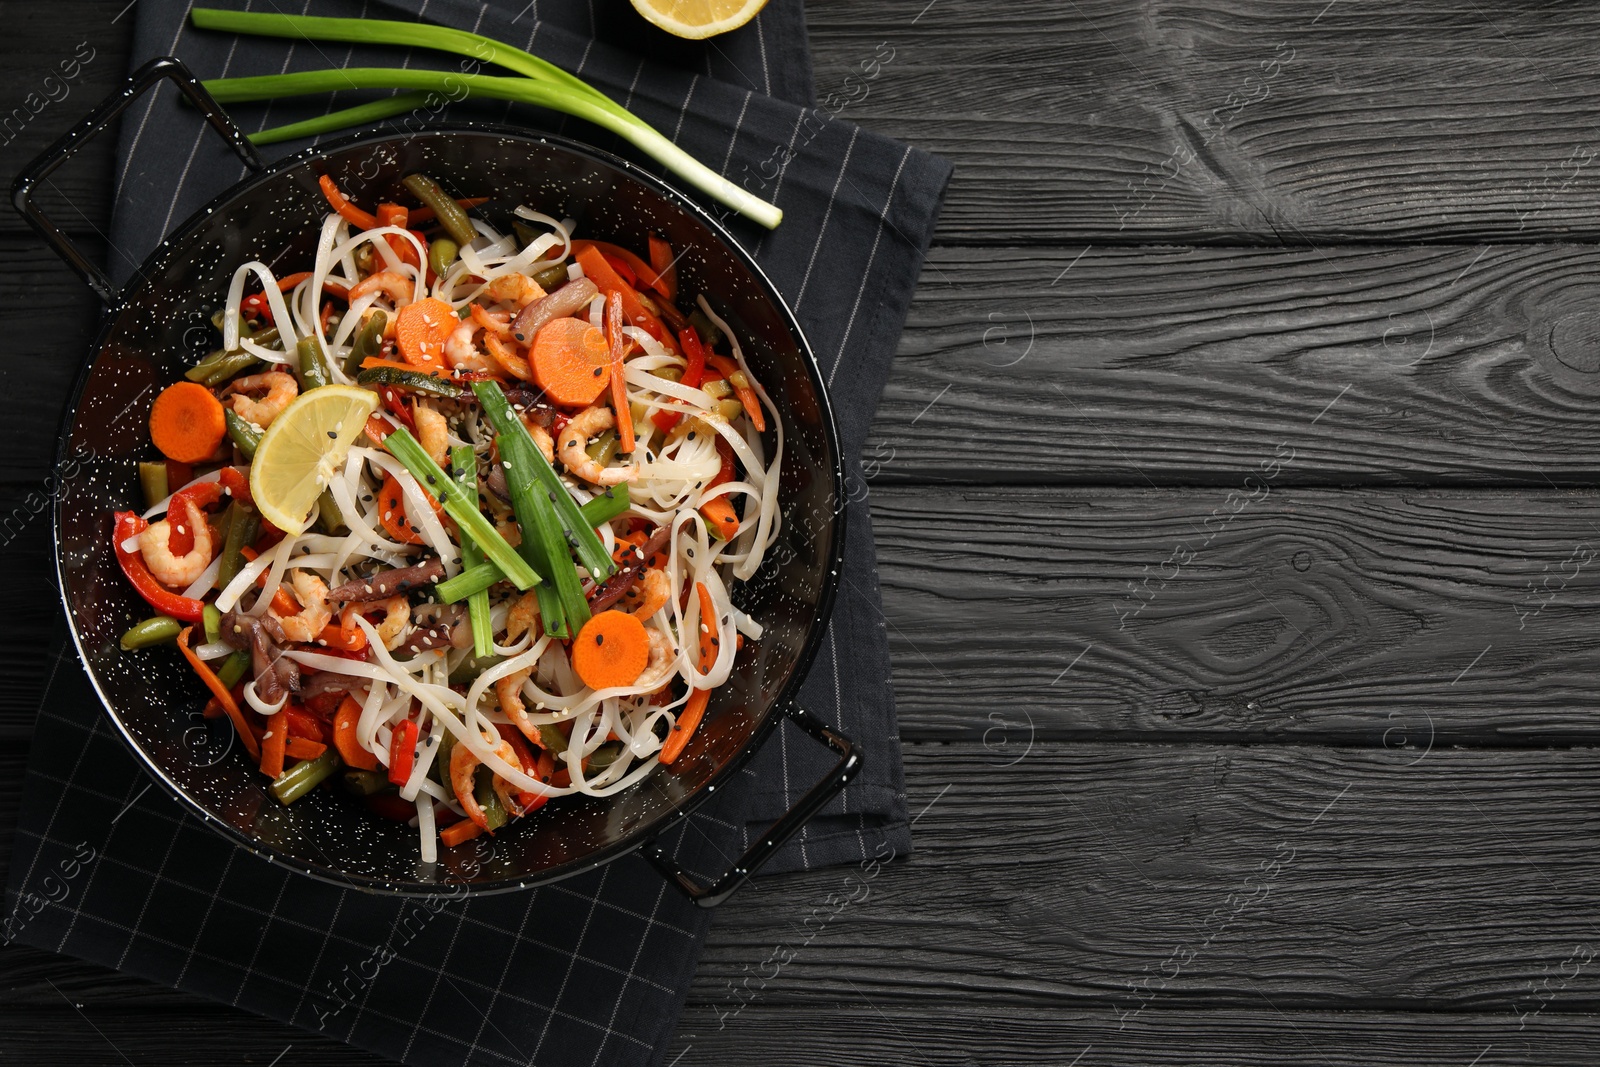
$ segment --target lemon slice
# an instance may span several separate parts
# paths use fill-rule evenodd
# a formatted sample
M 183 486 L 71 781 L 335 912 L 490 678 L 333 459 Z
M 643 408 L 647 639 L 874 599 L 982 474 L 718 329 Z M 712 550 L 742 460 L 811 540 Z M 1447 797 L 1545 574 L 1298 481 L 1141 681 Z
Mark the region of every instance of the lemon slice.
M 732 30 L 747 24 L 765 5 L 768 0 L 632 0 L 633 6 L 646 19 L 669 33 L 682 38 L 701 39 Z
M 379 401 L 371 390 L 330 384 L 302 394 L 271 422 L 256 448 L 250 472 L 250 490 L 260 514 L 287 534 L 300 535 L 308 527 L 319 497 L 343 461 Z

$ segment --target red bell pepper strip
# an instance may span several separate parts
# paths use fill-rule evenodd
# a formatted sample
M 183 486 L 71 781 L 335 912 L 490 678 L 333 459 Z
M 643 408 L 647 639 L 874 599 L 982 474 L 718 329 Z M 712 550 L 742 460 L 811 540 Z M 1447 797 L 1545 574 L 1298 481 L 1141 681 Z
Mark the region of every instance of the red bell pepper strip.
M 707 364 L 707 353 L 694 327 L 686 326 L 679 334 L 679 341 L 687 360 L 687 366 L 679 384 L 696 389 L 703 383 Z M 656 426 L 664 432 L 672 430 L 682 418 L 682 412 L 659 410 L 651 416 Z
M 510 723 L 495 724 L 502 738 L 511 745 L 518 758 L 519 767 L 534 777 L 540 777 L 539 767 L 542 763 L 550 766 L 542 773 L 546 776 L 553 767 L 553 761 L 548 753 L 541 751 L 536 755 L 525 737 Z M 549 800 L 548 796 L 531 791 L 517 790 L 513 795 L 521 810 L 520 814 L 525 815 L 539 809 Z
M 260 320 L 269 325 L 275 324 L 270 305 L 264 293 L 256 293 L 244 298 L 241 302 L 240 312 L 243 318 Z
M 399 786 L 404 786 L 409 779 L 415 765 L 416 747 L 419 736 L 419 729 L 415 721 L 408 719 L 401 722 L 392 732 L 388 775 L 390 783 Z
M 253 505 L 253 499 L 250 489 L 248 476 L 237 467 L 222 467 L 219 473 L 219 481 L 221 488 L 227 492 L 233 500 L 246 505 Z
M 147 569 L 138 551 L 127 552 L 123 547 L 125 542 L 143 532 L 149 524 L 135 512 L 116 512 L 114 518 L 114 549 L 120 566 L 136 592 L 161 614 L 192 623 L 201 621 L 204 605 L 203 601 L 171 592 L 161 585 Z
M 169 521 L 168 548 L 175 555 L 186 555 L 193 547 L 194 532 L 188 525 L 187 503 L 192 502 L 201 511 L 221 500 L 222 486 L 216 482 L 202 482 L 180 489 L 171 496 L 167 511 Z

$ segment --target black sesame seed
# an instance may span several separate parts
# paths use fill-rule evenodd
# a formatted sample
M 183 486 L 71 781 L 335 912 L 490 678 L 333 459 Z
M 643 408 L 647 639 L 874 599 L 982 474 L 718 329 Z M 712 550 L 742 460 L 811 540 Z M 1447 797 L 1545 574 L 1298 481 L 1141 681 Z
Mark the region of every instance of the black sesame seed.
M 597 646 L 603 645 L 604 639 L 604 633 L 596 633 L 596 642 Z
M 592 373 L 595 378 L 601 376 L 602 370 L 605 368 L 599 367 L 595 367 Z
M 329 430 L 331 431 L 327 431 L 327 436 L 331 439 L 337 439 L 337 432 Z

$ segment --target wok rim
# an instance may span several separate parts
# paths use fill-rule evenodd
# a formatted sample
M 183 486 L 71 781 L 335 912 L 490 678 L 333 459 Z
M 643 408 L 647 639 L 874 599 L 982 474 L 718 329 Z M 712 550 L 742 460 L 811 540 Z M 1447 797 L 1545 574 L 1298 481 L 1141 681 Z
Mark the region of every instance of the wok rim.
M 780 314 L 804 360 L 816 393 L 821 427 L 830 449 L 830 548 L 822 567 L 818 607 L 785 686 L 762 706 L 755 727 L 742 746 L 694 791 L 634 828 L 621 839 L 579 860 L 555 866 L 546 875 L 474 883 L 444 878 L 437 882 L 397 882 L 320 866 L 282 852 L 215 815 L 177 783 L 140 744 L 106 694 L 88 660 L 69 597 L 63 543 L 64 495 L 56 497 L 52 537 L 58 591 L 79 664 L 105 713 L 140 766 L 165 791 L 216 833 L 259 857 L 322 883 L 382 896 L 463 898 L 513 893 L 563 881 L 619 860 L 656 840 L 704 804 L 752 759 L 786 715 L 811 669 L 835 605 L 846 530 L 845 479 L 842 450 L 827 383 L 807 336 L 788 302 L 742 243 L 705 207 L 650 170 L 606 150 L 560 134 L 499 123 L 453 121 L 403 133 L 362 131 L 293 153 L 223 189 L 172 229 L 118 289 L 115 301 L 102 307 L 103 322 L 72 386 L 59 424 L 55 469 L 63 465 L 92 370 L 106 346 L 121 311 L 176 244 L 220 208 L 286 171 L 306 167 L 351 147 L 450 134 L 482 135 L 547 145 L 613 169 L 652 190 L 705 226 L 753 276 Z M 655 778 L 653 774 L 631 788 L 640 788 Z

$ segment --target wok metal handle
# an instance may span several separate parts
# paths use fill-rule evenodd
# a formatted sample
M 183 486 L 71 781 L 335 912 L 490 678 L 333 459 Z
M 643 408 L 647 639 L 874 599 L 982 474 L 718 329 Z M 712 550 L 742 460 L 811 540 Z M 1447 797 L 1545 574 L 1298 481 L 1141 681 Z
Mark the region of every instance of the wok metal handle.
M 102 271 L 34 204 L 34 187 L 75 156 L 93 135 L 101 131 L 143 94 L 164 79 L 170 79 L 227 142 L 248 168 L 260 172 L 266 165 L 246 136 L 232 121 L 182 62 L 172 57 L 156 57 L 131 75 L 123 89 L 104 100 L 98 107 L 24 168 L 12 186 L 12 202 L 17 211 L 85 281 L 106 305 L 115 306 L 119 293 Z
M 835 766 L 783 815 L 721 876 L 710 886 L 703 885 L 685 871 L 653 841 L 639 851 L 663 876 L 699 907 L 711 908 L 723 902 L 766 862 L 855 776 L 864 761 L 861 751 L 853 741 L 798 705 L 790 704 L 786 710 L 788 717 L 804 732 L 841 755 Z

